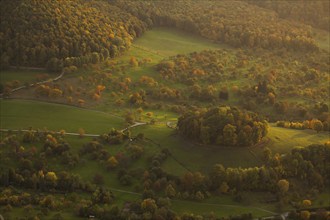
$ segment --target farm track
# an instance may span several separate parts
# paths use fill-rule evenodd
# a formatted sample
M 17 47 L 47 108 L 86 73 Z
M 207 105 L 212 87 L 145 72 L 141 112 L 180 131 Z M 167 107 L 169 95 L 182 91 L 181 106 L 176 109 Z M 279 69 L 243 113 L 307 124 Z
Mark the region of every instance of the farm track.
M 16 129 L 8 129 L 2 128 L 1 127 L 0 132 L 16 132 L 14 133 L 23 132 L 31 132 L 35 133 L 39 132 L 44 133 L 51 133 L 67 135 L 72 136 L 89 137 L 98 137 L 102 135 L 98 134 L 81 134 L 73 132 L 67 132 L 63 133 L 55 131 L 42 131 L 32 130 L 24 129 L 20 130 Z M 137 122 L 119 131 L 123 132 L 133 127 L 135 127 L 145 125 L 148 123 L 141 122 Z
M 146 52 L 159 56 L 163 58 L 165 58 L 167 57 L 163 55 L 156 51 L 154 51 L 144 47 L 135 45 L 132 45 L 132 47 L 133 47 Z
M 48 79 L 43 81 L 38 82 L 29 84 L 28 86 L 24 85 L 13 89 L 9 92 L 12 93 L 18 91 L 22 89 L 35 86 L 50 82 L 54 82 L 59 80 L 60 79 L 64 76 L 64 71 L 62 71 L 57 77 Z M 3 93 L 0 93 L 0 99 L 3 99 Z

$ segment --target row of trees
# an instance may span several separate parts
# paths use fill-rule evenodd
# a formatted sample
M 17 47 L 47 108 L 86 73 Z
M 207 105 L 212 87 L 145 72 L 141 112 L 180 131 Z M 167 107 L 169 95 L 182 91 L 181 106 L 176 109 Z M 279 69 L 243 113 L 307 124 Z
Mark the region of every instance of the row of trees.
M 267 134 L 268 128 L 267 122 L 259 119 L 256 114 L 243 111 L 236 108 L 226 107 L 218 107 L 205 110 L 184 113 L 178 120 L 178 124 L 177 125 L 179 133 L 186 138 L 207 144 L 215 144 L 225 146 L 250 146 L 257 143 Z
M 277 121 L 276 124 L 279 127 L 289 128 L 301 130 L 306 129 L 310 129 L 314 130 L 318 132 L 323 131 L 330 131 L 329 121 L 325 121 L 323 122 L 317 119 L 314 119 L 310 120 L 306 120 L 302 122 L 297 122 L 281 121 Z

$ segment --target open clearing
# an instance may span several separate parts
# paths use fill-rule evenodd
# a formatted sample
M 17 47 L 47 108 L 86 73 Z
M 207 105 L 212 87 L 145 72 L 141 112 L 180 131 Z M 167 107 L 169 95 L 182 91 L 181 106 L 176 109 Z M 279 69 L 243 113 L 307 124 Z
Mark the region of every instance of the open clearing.
M 133 47 L 135 46 L 139 48 L 144 48 L 148 51 L 157 53 L 162 56 L 170 56 L 204 50 L 207 49 L 220 49 L 224 47 L 230 48 L 229 47 L 207 40 L 204 38 L 193 35 L 176 29 L 170 28 L 155 28 L 150 31 L 148 31 L 142 36 L 144 37 L 139 38 L 134 42 Z

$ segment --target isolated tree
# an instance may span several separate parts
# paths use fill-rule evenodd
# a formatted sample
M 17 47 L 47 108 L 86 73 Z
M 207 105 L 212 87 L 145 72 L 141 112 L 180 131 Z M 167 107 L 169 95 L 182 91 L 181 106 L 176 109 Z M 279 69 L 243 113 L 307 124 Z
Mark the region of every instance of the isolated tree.
M 195 199 L 199 201 L 200 201 L 204 200 L 205 196 L 204 195 L 201 191 L 197 191 L 195 195 Z
M 158 208 L 155 200 L 150 198 L 146 198 L 148 199 L 144 199 L 141 203 L 141 209 L 144 211 L 142 212 L 147 212 L 154 213 Z
M 319 132 L 323 130 L 323 124 L 320 120 L 316 119 L 313 119 L 311 122 L 311 128 L 316 131 Z
M 58 179 L 55 172 L 47 172 L 45 176 L 46 184 L 48 187 L 53 188 L 57 185 L 57 181 Z
M 306 199 L 307 200 L 303 200 L 302 202 L 302 206 L 303 208 L 307 208 L 311 206 L 312 204 L 312 202 L 311 201 Z
M 279 190 L 281 194 L 285 194 L 289 189 L 289 182 L 287 180 L 283 179 L 282 179 L 278 181 L 277 185 Z
M 111 156 L 107 161 L 108 168 L 112 169 L 113 168 L 117 167 L 118 166 L 118 162 L 116 158 L 113 156 Z
M 85 136 L 85 132 L 86 133 L 84 129 L 83 128 L 79 128 L 78 131 L 79 137 L 81 137 Z
M 227 183 L 228 182 L 222 182 L 222 183 L 219 188 L 219 192 L 223 194 L 224 194 L 228 193 L 229 187 Z
M 131 57 L 129 61 L 129 64 L 133 67 L 137 67 L 138 66 L 138 62 L 136 58 L 135 57 Z
M 176 195 L 176 191 L 172 185 L 173 184 L 169 184 L 166 188 L 165 192 L 168 197 L 171 198 L 175 197 Z
M 264 147 L 263 154 L 263 159 L 267 165 L 271 160 L 272 156 L 272 154 L 271 150 L 267 147 L 265 149 Z
M 302 220 L 309 220 L 311 215 L 311 213 L 309 211 L 305 210 L 306 211 L 301 211 L 300 214 L 300 216 Z
M 274 94 L 275 93 L 269 92 L 268 95 L 268 99 L 269 103 L 273 105 L 274 103 L 275 105 L 275 98 L 276 98 Z

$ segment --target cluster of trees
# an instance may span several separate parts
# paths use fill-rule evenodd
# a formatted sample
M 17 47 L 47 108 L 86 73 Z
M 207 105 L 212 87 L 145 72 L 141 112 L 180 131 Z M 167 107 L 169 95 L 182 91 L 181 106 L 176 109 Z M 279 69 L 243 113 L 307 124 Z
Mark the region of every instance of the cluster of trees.
M 157 65 L 157 69 L 164 79 L 169 79 L 190 85 L 198 81 L 202 81 L 213 82 L 221 80 L 226 79 L 225 71 L 228 70 L 228 66 L 235 65 L 236 60 L 231 60 L 232 56 L 227 53 L 227 51 L 221 50 L 209 50 L 205 51 L 199 52 L 194 52 L 190 54 L 184 55 L 177 55 L 168 59 L 162 61 Z
M 11 135 L 3 139 L 3 144 L 10 147 L 11 150 L 8 151 L 6 155 L 2 155 L 4 160 L 6 160 L 6 156 L 13 158 L 18 161 L 18 167 L 8 167 L 1 171 L 0 182 L 2 186 L 22 186 L 36 190 L 47 191 L 54 189 L 62 191 L 67 191 L 71 192 L 76 189 L 84 190 L 88 191 L 91 187 L 86 185 L 81 181 L 79 176 L 71 174 L 65 171 L 56 173 L 48 168 L 47 160 L 50 158 L 57 158 L 58 162 L 69 167 L 75 166 L 79 161 L 79 156 L 71 151 L 71 146 L 60 137 L 56 137 L 56 135 L 45 132 L 38 132 L 28 131 L 23 133 L 22 140 L 23 143 L 34 144 L 39 142 L 43 143 L 43 149 L 38 149 L 34 146 L 27 149 L 20 145 L 20 140 L 15 135 Z
M 52 88 L 51 85 L 43 84 L 38 86 L 35 89 L 35 95 L 38 97 L 42 97 L 53 98 L 57 98 L 62 97 L 63 93 L 64 92 L 60 89 L 55 87 L 56 88 Z
M 328 79 L 327 72 L 329 65 L 325 59 L 326 55 L 320 52 L 318 56 L 314 53 L 311 57 L 299 55 L 295 53 L 285 53 L 281 49 L 275 53 L 264 50 L 258 50 L 257 53 L 247 50 L 241 50 L 234 53 L 228 50 L 211 50 L 207 51 L 197 52 L 185 55 L 179 55 L 171 57 L 162 61 L 157 65 L 157 69 L 163 78 L 188 85 L 185 89 L 181 89 L 179 99 L 184 100 L 192 99 L 200 101 L 222 101 L 226 100 L 231 101 L 233 96 L 239 98 L 239 105 L 251 111 L 259 111 L 261 106 L 272 106 L 274 114 L 266 115 L 273 121 L 286 119 L 295 120 L 302 120 L 315 118 L 328 113 L 328 109 L 327 105 L 321 102 L 318 106 L 311 105 L 309 102 L 321 101 L 325 102 L 329 97 L 329 85 L 325 83 Z M 296 97 L 305 101 L 305 103 L 296 103 L 283 100 L 290 97 Z M 326 121 L 326 116 L 322 116 L 322 121 Z M 258 59 L 262 57 L 267 57 L 267 59 Z M 276 65 L 279 63 L 283 65 Z
M 283 1 L 269 0 L 265 1 L 253 0 L 246 0 L 248 3 L 257 5 L 261 7 L 273 10 L 282 18 L 287 19 L 291 19 L 299 22 L 303 22 L 306 24 L 329 31 L 330 23 L 330 8 L 329 1 L 311 1 L 307 0 L 297 1 Z
M 88 63 L 96 63 L 109 57 L 113 57 L 125 50 L 130 46 L 133 39 L 141 35 L 146 29 L 146 24 L 132 15 L 105 1 L 95 1 L 91 2 L 86 0 L 60 2 L 47 0 L 42 2 L 27 0 L 16 2 L 6 0 L 1 2 L 1 17 L 0 34 L 2 43 L 0 50 L 2 51 L 1 58 L 2 68 L 9 65 L 26 66 L 46 66 L 52 71 L 58 71 L 64 66 L 81 66 Z M 12 14 L 17 15 L 12 19 L 10 18 Z
M 189 32 L 196 33 L 211 40 L 224 42 L 237 47 L 245 46 L 250 47 L 275 48 L 285 48 L 299 50 L 317 50 L 317 46 L 312 38 L 310 27 L 303 25 L 299 25 L 296 23 L 279 19 L 276 13 L 252 5 L 241 1 L 234 2 L 220 1 L 207 1 L 199 2 L 188 0 L 182 1 L 127 1 L 129 2 L 116 1 L 116 5 L 143 20 L 146 24 L 151 25 L 169 26 L 178 28 Z
M 224 106 L 226 107 L 218 107 L 205 110 L 201 109 L 198 111 L 193 112 L 189 111 L 183 114 L 178 120 L 177 126 L 179 134 L 186 138 L 207 144 L 214 144 L 224 146 L 251 146 L 259 142 L 268 132 L 268 123 L 258 118 L 256 114 L 240 110 L 237 108 Z

